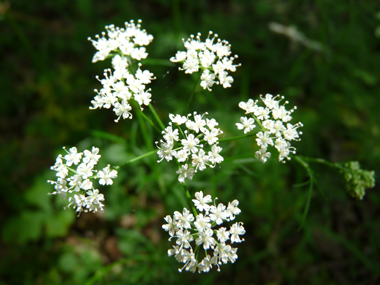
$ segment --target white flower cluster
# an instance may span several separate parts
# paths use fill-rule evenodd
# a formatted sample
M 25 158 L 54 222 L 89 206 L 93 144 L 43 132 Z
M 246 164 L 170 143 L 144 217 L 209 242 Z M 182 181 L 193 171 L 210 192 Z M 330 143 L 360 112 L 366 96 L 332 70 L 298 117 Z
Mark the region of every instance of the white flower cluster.
M 89 109 L 105 108 L 109 109 L 113 106 L 113 110 L 118 117 L 115 121 L 117 123 L 122 116 L 123 119 L 132 118 L 131 107 L 129 102 L 132 98 L 140 104 L 141 111 L 143 105 L 149 105 L 151 98 L 150 89 L 145 90 L 145 85 L 150 83 L 154 78 L 154 74 L 146 70 L 142 71 L 140 62 L 135 73 L 131 65 L 136 61 L 146 58 L 148 54 L 144 46 L 148 45 L 153 40 L 153 36 L 148 34 L 145 30 L 141 30 L 140 21 L 137 25 L 132 21 L 129 23 L 125 22 L 126 28 L 115 28 L 114 25 L 106 26 L 107 34 L 108 38 L 105 37 L 106 33 L 102 32 L 102 37 L 96 36 L 97 40 L 91 40 L 97 51 L 93 58 L 93 62 L 103 60 L 112 55 L 112 65 L 114 70 L 108 69 L 104 70 L 104 79 L 96 78 L 102 83 L 103 88 L 99 90 L 94 90 L 97 94 L 91 102 L 94 105 Z
M 195 38 L 193 34 L 186 42 L 183 38 L 184 45 L 187 51 L 178 51 L 175 56 L 170 59 L 173 62 L 180 62 L 184 65 L 180 69 L 185 71 L 185 73 L 190 74 L 202 70 L 201 81 L 201 85 L 205 90 L 206 88 L 210 91 L 214 83 L 220 84 L 225 88 L 231 87 L 233 80 L 232 76 L 228 75 L 228 71 L 235 72 L 238 65 L 233 65 L 233 60 L 239 56 L 235 55 L 234 57 L 229 57 L 231 53 L 230 49 L 231 45 L 227 41 L 223 40 L 217 39 L 218 35 L 216 33 L 210 40 L 210 36 L 213 34 L 210 30 L 208 37 L 205 42 L 201 42 L 201 41 L 199 32 Z
M 57 158 L 54 166 L 51 167 L 52 170 L 56 171 L 57 181 L 48 180 L 48 182 L 54 185 L 55 191 L 48 194 L 61 196 L 62 198 L 66 199 L 68 193 L 78 193 L 68 198 L 69 204 L 64 208 L 69 208 L 71 206 L 75 209 L 79 216 L 81 212 L 97 212 L 98 210 L 102 211 L 104 206 L 101 201 L 104 201 L 104 195 L 100 193 L 98 189 L 94 189 L 91 179 L 99 179 L 99 184 L 104 185 L 112 185 L 113 183 L 112 179 L 117 177 L 117 170 L 111 170 L 109 165 L 101 170 L 95 170 L 94 168 L 101 156 L 98 148 L 92 147 L 91 151 L 87 150 L 78 153 L 76 147 L 72 147 L 68 151 L 64 148 L 67 153 L 64 157 L 61 153 Z M 73 168 L 73 165 L 78 165 L 76 169 Z
M 238 222 L 234 224 L 228 229 L 225 227 L 214 228 L 221 225 L 226 221 L 231 221 L 242 211 L 237 207 L 239 203 L 237 199 L 228 203 L 227 207 L 221 203 L 217 205 L 207 205 L 213 201 L 210 195 L 203 196 L 203 191 L 195 193 L 196 199 L 192 200 L 199 212 L 195 217 L 185 207 L 182 213 L 175 211 L 173 217 L 169 215 L 164 218 L 167 223 L 161 227 L 170 234 L 169 242 L 172 238 L 176 238 L 176 244 L 173 248 L 168 250 L 168 256 L 174 255 L 178 262 L 183 263 L 183 267 L 179 269 L 181 273 L 183 269 L 193 272 L 198 271 L 198 273 L 205 272 L 209 272 L 213 265 L 217 266 L 220 272 L 220 265 L 225 264 L 229 262 L 234 263 L 238 257 L 236 253 L 238 249 L 231 247 L 231 243 L 239 243 L 245 240 L 239 236 L 246 234 L 242 223 Z M 204 252 L 204 258 L 199 262 L 198 260 L 202 245 Z M 208 254 L 208 249 L 213 251 L 212 256 Z M 195 240 L 195 250 L 191 244 Z
M 218 146 L 218 138 L 217 136 L 223 133 L 218 127 L 217 129 L 218 124 L 215 119 L 208 119 L 204 120 L 203 117 L 207 113 L 200 115 L 195 112 L 193 113 L 194 121 L 189 118 L 193 115 L 190 113 L 187 117 L 183 116 L 170 114 L 169 117 L 171 121 L 168 127 L 162 132 L 164 140 L 160 140 L 160 143 L 156 142 L 156 144 L 159 149 L 158 153 L 160 160 L 157 161 L 160 162 L 164 159 L 168 161 L 172 160 L 174 156 L 180 164 L 182 163 L 179 170 L 175 173 L 179 174 L 179 182 L 183 183 L 186 178 L 191 180 L 197 171 L 203 171 L 208 166 L 212 168 L 218 163 L 222 162 L 223 158 L 219 153 L 221 152 L 222 148 Z M 210 149 L 207 154 L 204 148 L 208 145 Z M 180 126 L 185 125 L 187 129 L 183 131 Z M 173 123 L 179 127 L 177 128 L 173 127 Z M 183 139 L 179 139 L 180 133 Z
M 297 123 L 294 125 L 288 122 L 292 119 L 291 115 L 297 107 L 290 110 L 286 110 L 285 105 L 289 103 L 286 100 L 282 106 L 280 103 L 285 97 L 279 95 L 274 96 L 270 94 L 266 94 L 265 98 L 260 95 L 260 98 L 266 107 L 258 106 L 259 100 L 254 101 L 250 99 L 246 102 L 240 102 L 239 107 L 247 112 L 244 114 L 251 114 L 252 118 L 242 117 L 240 119 L 240 123 L 236 123 L 238 130 L 244 130 L 245 134 L 251 131 L 256 127 L 255 122 L 260 126 L 261 130 L 256 135 L 257 145 L 262 148 L 254 155 L 264 163 L 266 162 L 271 155 L 267 150 L 268 145 L 274 146 L 279 151 L 279 161 L 285 162 L 284 159 L 290 159 L 290 153 L 296 154 L 296 149 L 290 145 L 290 141 L 294 140 L 298 141 L 302 132 L 297 131 L 298 128 L 303 126 L 301 122 Z

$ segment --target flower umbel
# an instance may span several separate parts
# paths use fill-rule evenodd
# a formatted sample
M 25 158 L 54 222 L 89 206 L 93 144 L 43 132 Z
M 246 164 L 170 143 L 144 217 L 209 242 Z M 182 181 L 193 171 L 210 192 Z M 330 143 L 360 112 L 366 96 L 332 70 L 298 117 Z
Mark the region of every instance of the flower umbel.
M 113 70 L 109 69 L 104 70 L 104 79 L 96 78 L 102 83 L 103 87 L 101 90 L 94 89 L 97 94 L 91 102 L 94 105 L 89 109 L 105 108 L 109 109 L 113 106 L 113 110 L 118 117 L 115 121 L 117 123 L 122 116 L 123 119 L 132 118 L 130 100 L 135 100 L 143 111 L 143 105 L 149 105 L 151 98 L 150 89 L 146 89 L 146 84 L 149 84 L 155 78 L 153 74 L 147 70 L 141 70 L 141 63 L 138 64 L 137 70 L 132 64 L 146 58 L 148 54 L 145 47 L 153 40 L 153 36 L 148 34 L 145 30 L 141 30 L 141 21 L 136 25 L 133 20 L 125 23 L 126 27 L 124 28 L 115 27 L 114 25 L 106 26 L 107 33 L 103 32 L 102 37 L 96 36 L 96 40 L 89 39 L 97 50 L 93 58 L 93 62 L 100 61 L 112 56 L 112 64 Z
M 216 266 L 218 271 L 220 271 L 220 265 L 225 264 L 229 262 L 234 263 L 238 257 L 236 253 L 237 249 L 230 246 L 234 243 L 239 243 L 245 240 L 240 237 L 246 233 L 242 222 L 236 222 L 228 228 L 221 226 L 224 222 L 235 220 L 235 215 L 239 214 L 240 210 L 237 206 L 239 202 L 236 200 L 230 202 L 228 207 L 220 203 L 216 206 L 207 204 L 213 202 L 210 195 L 203 196 L 203 191 L 195 193 L 196 199 L 192 200 L 199 212 L 195 218 L 185 207 L 182 213 L 176 211 L 172 217 L 169 215 L 164 218 L 167 223 L 161 227 L 170 234 L 169 241 L 174 238 L 176 242 L 172 249 L 167 250 L 169 256 L 174 255 L 178 262 L 183 263 L 183 267 L 178 269 L 181 273 L 183 269 L 193 272 L 198 271 L 198 273 L 205 272 L 209 272 L 212 267 Z M 202 251 L 204 252 L 202 261 L 200 260 Z M 208 254 L 211 250 L 212 255 Z
M 176 55 L 170 59 L 173 62 L 179 62 L 183 64 L 178 70 L 185 70 L 185 73 L 190 74 L 201 70 L 201 84 L 202 88 L 211 91 L 212 86 L 215 84 L 220 84 L 225 88 L 231 87 L 233 81 L 233 77 L 229 75 L 229 72 L 235 72 L 238 65 L 233 65 L 233 60 L 239 56 L 231 56 L 231 50 L 230 52 L 231 45 L 225 40 L 220 40 L 217 35 L 210 31 L 208 37 L 205 42 L 202 42 L 200 37 L 201 35 L 199 32 L 195 38 L 193 34 L 186 42 L 183 38 L 184 45 L 187 51 L 178 51 Z
M 219 154 L 223 148 L 218 146 L 218 142 L 219 138 L 217 136 L 223 133 L 218 127 L 218 123 L 213 119 L 202 119 L 207 113 L 200 115 L 195 112 L 186 117 L 178 115 L 175 116 L 171 114 L 169 116 L 170 119 L 169 126 L 162 131 L 163 139 L 155 143 L 159 149 L 157 153 L 160 159 L 157 161 L 160 162 L 164 159 L 170 161 L 175 157 L 180 164 L 180 169 L 175 173 L 179 174 L 179 182 L 183 183 L 186 178 L 191 180 L 196 172 L 205 170 L 208 166 L 212 168 L 223 161 L 223 157 Z M 187 129 L 183 131 L 180 125 L 185 125 Z M 194 120 L 189 119 L 192 115 Z M 206 148 L 210 149 L 207 153 Z M 181 140 L 180 135 L 183 137 Z
M 98 154 L 99 149 L 93 146 L 91 152 L 88 150 L 84 150 L 84 157 L 81 161 L 83 154 L 82 152 L 78 153 L 76 147 L 73 147 L 68 151 L 64 148 L 68 155 L 58 155 L 55 165 L 50 168 L 55 171 L 56 171 L 57 181 L 48 180 L 48 182 L 54 185 L 55 191 L 49 194 L 54 195 L 58 195 L 65 199 L 69 193 L 69 203 L 64 209 L 72 207 L 77 211 L 79 216 L 81 212 L 93 212 L 102 211 L 104 206 L 101 201 L 104 201 L 104 195 L 98 192 L 100 190 L 94 188 L 91 179 L 100 179 L 98 184 L 106 185 L 104 184 L 110 185 L 114 182 L 111 180 L 117 177 L 117 170 L 111 170 L 110 165 L 109 165 L 101 170 L 95 170 L 94 168 L 101 156 Z M 73 168 L 73 165 L 77 165 L 76 169 Z
M 250 114 L 252 118 L 242 117 L 240 119 L 240 123 L 236 123 L 237 128 L 240 130 L 244 130 L 244 134 L 251 132 L 256 126 L 254 123 L 256 121 L 260 128 L 256 135 L 257 136 L 256 140 L 257 144 L 260 148 L 255 155 L 261 162 L 265 163 L 272 153 L 266 151 L 269 146 L 274 146 L 279 153 L 278 161 L 285 162 L 285 157 L 288 161 L 290 158 L 289 156 L 291 153 L 296 154 L 296 148 L 290 145 L 290 141 L 294 140 L 298 141 L 302 132 L 297 131 L 298 128 L 303 126 L 301 122 L 299 122 L 294 125 L 290 123 L 295 107 L 290 110 L 286 110 L 285 105 L 289 103 L 286 100 L 282 106 L 280 103 L 285 97 L 279 95 L 275 96 L 267 93 L 265 97 L 260 96 L 261 102 L 264 103 L 265 107 L 258 105 L 259 100 L 254 101 L 250 99 L 246 102 L 240 102 L 239 107 L 246 111 L 245 114 Z

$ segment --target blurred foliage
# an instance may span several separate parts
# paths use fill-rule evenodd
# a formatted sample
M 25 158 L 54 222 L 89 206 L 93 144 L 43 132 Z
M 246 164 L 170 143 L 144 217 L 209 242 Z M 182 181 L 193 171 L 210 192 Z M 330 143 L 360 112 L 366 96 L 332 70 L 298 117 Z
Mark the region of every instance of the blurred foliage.
M 19 1 L 0 1 L 1 63 L 0 146 L 1 200 L 0 284 L 193 284 L 377 284 L 380 280 L 380 229 L 378 221 L 380 202 L 377 187 L 368 192 L 361 201 L 347 195 L 342 181 L 335 172 L 323 165 L 311 164 L 316 184 L 312 189 L 307 186 L 308 172 L 294 160 L 284 165 L 273 159 L 263 164 L 254 159 L 254 140 L 246 139 L 223 144 L 225 161 L 220 168 L 201 172 L 188 185 L 192 191 L 205 190 L 225 203 L 238 198 L 242 211 L 241 218 L 247 231 L 244 243 L 238 245 L 238 261 L 210 274 L 178 273 L 179 263 L 167 255 L 168 237 L 161 227 L 164 216 L 188 205 L 175 174 L 175 165 L 168 163 L 156 164 L 156 156 L 123 166 L 115 183 L 105 191 L 106 212 L 98 214 L 83 214 L 77 219 L 74 212 L 62 210 L 63 200 L 46 195 L 53 190 L 45 181 L 55 174 L 46 172 L 63 146 L 77 146 L 80 151 L 95 145 L 101 149 L 103 163 L 120 164 L 152 149 L 159 135 L 147 126 L 152 145 L 145 145 L 137 120 L 127 120 L 114 124 L 114 113 L 109 110 L 88 110 L 90 102 L 100 83 L 94 78 L 111 64 L 107 62 L 91 64 L 94 48 L 86 39 L 100 33 L 108 23 L 122 26 L 125 21 L 142 19 L 144 28 L 156 38 L 148 48 L 149 56 L 144 65 L 158 77 L 151 85 L 155 107 L 165 124 L 169 113 L 184 112 L 193 84 L 192 77 L 176 71 L 177 66 L 160 64 L 160 60 L 170 58 L 182 45 L 181 38 L 200 32 L 205 36 L 211 30 L 230 42 L 242 65 L 234 75 L 235 81 L 231 89 L 215 88 L 212 93 L 199 89 L 188 111 L 209 112 L 224 128 L 225 138 L 239 134 L 232 122 L 237 122 L 241 113 L 237 106 L 239 101 L 257 97 L 261 93 L 283 94 L 298 109 L 294 114 L 295 120 L 304 123 L 302 141 L 296 144 L 298 153 L 308 157 L 320 158 L 336 163 L 359 161 L 362 168 L 380 172 L 380 119 L 378 108 L 380 101 L 380 60 L 379 18 L 380 5 L 378 1 L 292 1 L 269 0 L 210 1 L 151 0 L 131 1 L 51 0 Z M 309 212 L 303 221 L 306 205 Z M 355 165 L 350 165 L 355 176 Z

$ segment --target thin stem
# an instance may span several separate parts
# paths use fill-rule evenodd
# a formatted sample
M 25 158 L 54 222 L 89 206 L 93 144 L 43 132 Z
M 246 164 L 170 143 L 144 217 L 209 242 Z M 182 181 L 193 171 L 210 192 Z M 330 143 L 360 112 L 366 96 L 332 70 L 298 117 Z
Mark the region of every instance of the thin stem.
M 195 207 L 194 206 L 193 202 L 188 189 L 185 183 L 182 183 L 182 184 L 184 188 L 186 197 L 188 201 L 190 207 L 191 207 L 195 217 L 197 217 L 198 214 Z
M 201 77 L 199 76 L 198 80 L 195 83 L 193 87 L 192 92 L 190 95 L 190 97 L 185 111 L 187 111 L 189 108 L 191 102 L 194 96 L 195 91 L 199 83 Z
M 179 0 L 172 0 L 172 8 L 173 18 L 174 26 L 175 26 L 177 30 L 177 34 L 179 35 L 181 33 L 182 29 L 181 20 L 181 16 L 180 9 Z
M 306 161 L 304 160 L 299 156 L 294 156 L 295 160 L 301 164 L 306 170 L 308 174 L 310 181 L 309 179 L 310 186 L 309 184 L 309 189 L 306 203 L 303 215 L 302 216 L 300 225 L 298 230 L 301 230 L 304 225 L 310 205 L 311 201 L 312 193 L 314 182 L 314 176 L 311 169 Z
M 148 106 L 152 113 L 155 119 L 158 123 L 162 130 L 166 129 L 165 128 L 164 124 L 163 123 L 156 112 L 154 108 L 150 103 Z
M 144 119 L 151 125 L 159 132 L 161 132 L 159 128 L 153 123 L 153 121 L 148 118 L 138 106 L 137 109 L 138 111 Z M 150 103 L 149 106 L 150 108 Z
M 150 150 L 152 149 L 152 140 L 148 132 L 147 126 L 146 125 L 143 119 L 144 117 L 142 112 L 138 112 L 136 113 L 137 117 L 141 130 L 142 135 L 145 142 L 147 148 Z
M 313 158 L 297 155 L 297 158 L 298 156 L 300 160 L 305 161 L 317 163 L 324 164 L 330 167 L 336 168 L 336 167 L 340 168 L 340 165 L 336 163 L 332 163 L 323 159 L 317 158 Z
M 243 136 L 238 136 L 234 137 L 226 138 L 219 139 L 219 142 L 222 142 L 234 140 L 245 138 L 256 135 L 252 133 L 251 134 L 241 135 Z
M 260 120 L 255 117 L 257 116 L 254 116 L 251 112 L 251 115 L 260 126 L 262 129 L 263 130 L 267 131 L 267 129 L 261 124 Z
M 152 155 L 158 152 L 158 150 L 153 150 L 149 152 L 141 155 L 125 162 L 121 164 L 120 165 L 115 167 L 115 169 L 117 169 L 121 167 L 134 162 L 140 160 L 144 158 Z

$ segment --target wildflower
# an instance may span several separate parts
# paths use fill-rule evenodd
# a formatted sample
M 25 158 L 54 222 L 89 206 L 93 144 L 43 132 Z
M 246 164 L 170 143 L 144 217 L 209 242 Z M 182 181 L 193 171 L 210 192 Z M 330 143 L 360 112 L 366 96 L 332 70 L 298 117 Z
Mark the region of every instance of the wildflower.
M 280 162 L 285 162 L 285 159 L 290 160 L 290 154 L 296 154 L 296 149 L 289 143 L 294 140 L 298 141 L 302 132 L 297 131 L 298 128 L 303 126 L 301 122 L 294 125 L 288 122 L 292 119 L 291 115 L 296 109 L 296 107 L 288 111 L 285 106 L 289 102 L 285 101 L 283 105 L 279 104 L 285 97 L 279 95 L 275 96 L 266 93 L 265 97 L 259 96 L 264 106 L 258 106 L 259 100 L 254 101 L 250 99 L 246 102 L 240 102 L 239 107 L 247 112 L 244 114 L 250 114 L 252 118 L 243 117 L 239 118 L 241 123 L 236 123 L 237 128 L 244 131 L 245 134 L 251 131 L 255 128 L 254 122 L 257 121 L 261 130 L 256 134 L 256 140 L 257 144 L 260 148 L 260 150 L 256 151 L 255 156 L 264 164 L 271 155 L 267 150 L 269 146 L 274 146 L 279 153 L 278 158 Z
M 97 173 L 97 177 L 100 178 L 99 183 L 99 184 L 104 185 L 112 185 L 113 183 L 112 179 L 113 179 L 117 177 L 117 171 L 113 169 L 114 170 L 110 170 L 110 165 L 106 165 L 108 166 L 102 169 L 104 170 L 102 170 Z
M 255 126 L 254 122 L 255 122 L 253 118 L 241 117 L 240 120 L 241 123 L 236 123 L 237 128 L 240 130 L 244 129 L 244 134 L 245 134 L 249 132 L 255 128 Z
M 169 241 L 175 238 L 175 244 L 168 251 L 168 256 L 174 256 L 178 262 L 184 264 L 182 268 L 179 268 L 180 273 L 184 269 L 191 272 L 209 272 L 214 265 L 220 272 L 220 265 L 225 264 L 229 262 L 234 263 L 238 257 L 236 253 L 238 249 L 231 247 L 231 243 L 239 243 L 245 240 L 240 237 L 246 233 L 242 223 L 238 222 L 232 225 L 228 231 L 226 227 L 216 228 L 224 222 L 228 222 L 231 214 L 237 215 L 241 212 L 237 207 L 238 201 L 234 200 L 227 207 L 220 202 L 217 207 L 208 205 L 212 200 L 211 195 L 204 196 L 202 191 L 195 193 L 196 199 L 192 200 L 198 211 L 196 218 L 185 207 L 182 213 L 175 211 L 173 217 L 169 215 L 164 218 L 167 223 L 161 227 L 170 234 Z M 198 250 L 202 245 L 203 251 Z M 196 246 L 195 250 L 192 246 Z M 202 253 L 204 250 L 203 259 Z M 212 222 L 219 221 L 216 223 Z
M 207 166 L 212 167 L 223 161 L 223 157 L 219 154 L 223 148 L 218 146 L 219 135 L 223 133 L 218 127 L 217 129 L 218 124 L 215 119 L 203 119 L 207 113 L 202 115 L 195 113 L 184 116 L 170 114 L 169 117 L 171 121 L 167 127 L 162 131 L 163 139 L 156 143 L 158 149 L 159 163 L 164 159 L 168 161 L 174 158 L 180 163 L 180 167 L 176 173 L 179 174 L 178 180 L 182 183 L 187 179 L 191 180 L 196 172 L 205 170 Z M 184 125 L 187 129 L 183 131 L 180 125 Z M 207 148 L 212 148 L 207 153 Z M 202 144 L 202 142 L 207 142 L 207 144 Z
M 150 71 L 141 69 L 141 63 L 139 63 L 136 72 L 132 75 L 130 66 L 135 62 L 146 58 L 148 54 L 145 47 L 153 40 L 153 36 L 148 34 L 145 30 L 141 30 L 141 20 L 136 25 L 134 21 L 126 22 L 124 28 L 115 27 L 114 25 L 106 26 L 106 32 L 102 32 L 102 37 L 96 35 L 96 40 L 89 39 L 97 50 L 93 58 L 93 63 L 102 60 L 108 57 L 112 57 L 112 64 L 113 70 L 109 69 L 104 70 L 104 79 L 97 78 L 104 87 L 99 90 L 94 90 L 97 94 L 91 102 L 93 104 L 89 109 L 106 108 L 112 108 L 118 118 L 114 122 L 118 122 L 120 118 L 127 119 L 132 119 L 130 100 L 135 100 L 140 106 L 141 110 L 151 102 L 151 96 L 150 89 L 146 89 L 146 85 L 156 78 Z
M 104 185 L 112 185 L 113 181 L 111 180 L 117 177 L 117 170 L 111 170 L 110 165 L 99 171 L 94 169 L 100 157 L 99 149 L 93 146 L 91 151 L 87 150 L 78 153 L 77 149 L 74 147 L 70 148 L 68 153 L 64 147 L 65 150 L 68 154 L 64 157 L 66 163 L 63 162 L 61 153 L 57 158 L 55 164 L 50 168 L 55 171 L 56 171 L 57 181 L 48 180 L 49 183 L 54 185 L 55 191 L 48 194 L 53 195 L 58 195 L 65 199 L 69 194 L 77 193 L 69 196 L 68 200 L 69 204 L 64 208 L 66 209 L 71 207 L 77 211 L 79 217 L 81 212 L 92 212 L 103 211 L 103 207 L 104 195 L 94 188 L 92 180 L 99 179 L 99 184 Z M 76 169 L 71 166 L 74 165 L 78 165 Z
M 225 88 L 229 88 L 233 82 L 233 77 L 227 72 L 235 72 L 238 65 L 233 65 L 233 60 L 239 56 L 230 57 L 231 53 L 230 48 L 232 47 L 227 41 L 219 39 L 217 34 L 213 34 L 210 30 L 208 37 L 205 42 L 201 42 L 201 35 L 199 32 L 195 38 L 193 34 L 186 42 L 183 38 L 184 45 L 187 50 L 186 52 L 182 51 L 178 51 L 175 56 L 170 59 L 173 62 L 177 62 L 182 63 L 182 67 L 179 67 L 179 70 L 183 70 L 187 75 L 195 72 L 202 71 L 200 84 L 202 88 L 211 91 L 212 86 L 215 84 L 220 84 Z

